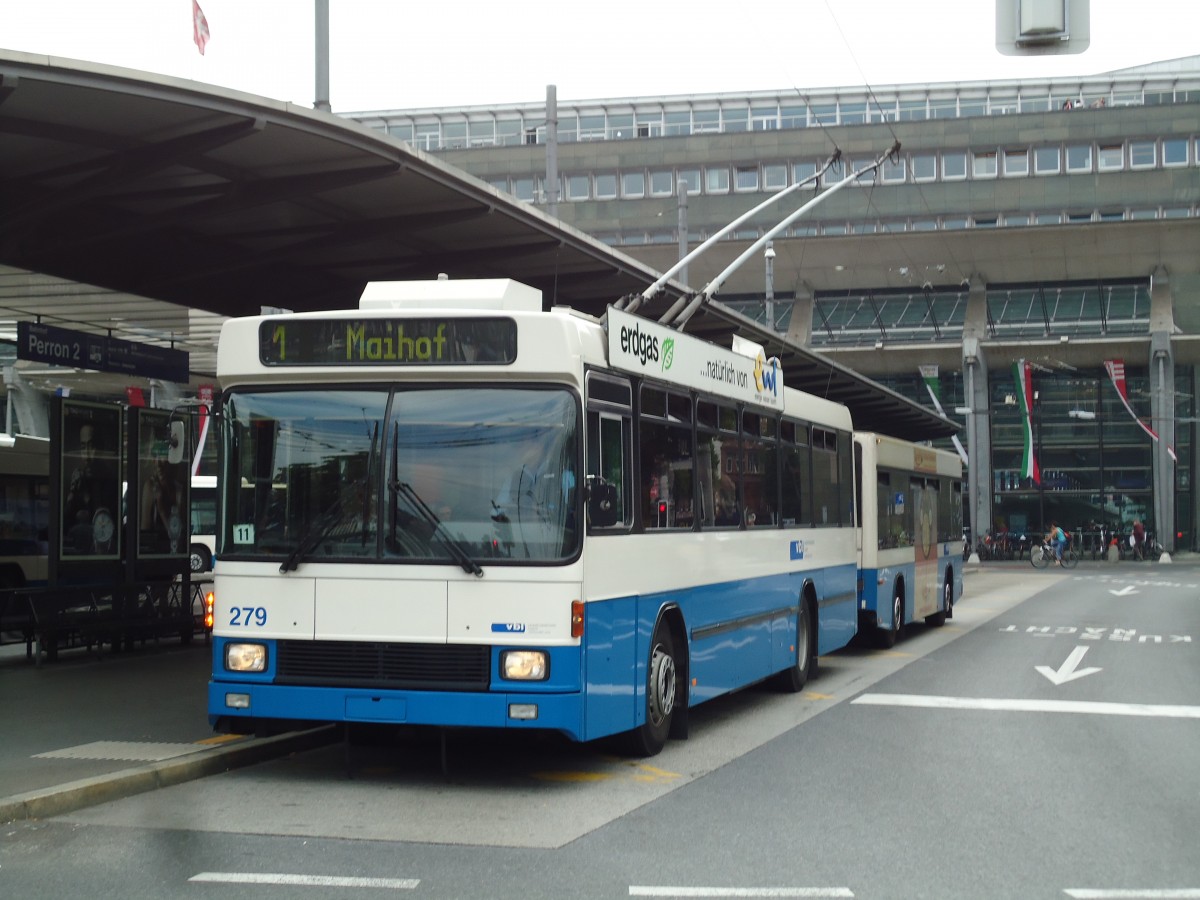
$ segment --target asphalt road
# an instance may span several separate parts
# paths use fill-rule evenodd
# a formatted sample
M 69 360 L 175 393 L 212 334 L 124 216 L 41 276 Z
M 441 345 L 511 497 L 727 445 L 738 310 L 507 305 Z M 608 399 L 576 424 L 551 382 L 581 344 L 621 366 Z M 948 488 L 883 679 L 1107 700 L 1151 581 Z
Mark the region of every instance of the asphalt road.
M 892 652 L 852 648 L 821 659 L 822 675 L 799 697 L 752 689 L 705 705 L 694 712 L 692 737 L 645 761 L 610 755 L 605 747 L 467 732 L 450 734 L 445 746 L 428 735 L 401 734 L 378 745 L 325 747 L 39 821 L 13 822 L 0 833 L 0 895 L 60 897 L 85 891 L 93 898 L 276 896 L 482 898 L 575 897 L 1093 897 L 1200 898 L 1200 655 L 1200 569 L 1191 566 L 1097 567 L 1035 574 L 1026 566 L 989 567 L 967 579 L 967 596 L 944 629 L 912 628 Z

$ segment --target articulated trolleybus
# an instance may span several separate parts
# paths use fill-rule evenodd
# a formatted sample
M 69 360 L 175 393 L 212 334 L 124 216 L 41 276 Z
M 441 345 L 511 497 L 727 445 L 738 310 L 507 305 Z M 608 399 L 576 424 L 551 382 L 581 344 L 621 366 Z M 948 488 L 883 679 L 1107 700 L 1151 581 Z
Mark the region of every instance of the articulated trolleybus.
M 728 350 L 613 308 L 600 320 L 563 308 L 543 312 L 540 292 L 508 280 L 440 281 L 368 285 L 359 310 L 247 318 L 225 323 L 218 352 L 223 443 L 210 720 L 219 731 L 264 733 L 306 721 L 555 730 L 580 741 L 621 734 L 634 754 L 650 755 L 686 732 L 688 710 L 704 701 L 768 678 L 795 692 L 815 670 L 816 656 L 847 645 L 857 630 L 852 424 L 846 408 L 782 386 L 782 371 L 752 343 Z
M 955 454 L 870 433 L 855 433 L 855 469 L 862 531 L 859 594 L 860 631 L 884 647 L 892 647 L 902 627 L 922 619 L 928 624 L 941 627 L 953 613 L 953 606 L 962 595 L 962 461 Z

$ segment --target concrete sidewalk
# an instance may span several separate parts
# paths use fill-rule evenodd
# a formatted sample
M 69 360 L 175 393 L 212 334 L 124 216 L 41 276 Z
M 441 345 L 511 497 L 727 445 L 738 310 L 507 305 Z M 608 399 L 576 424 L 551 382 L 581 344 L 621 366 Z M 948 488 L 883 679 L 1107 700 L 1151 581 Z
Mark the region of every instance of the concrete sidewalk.
M 26 658 L 24 645 L 0 647 L 0 716 L 4 737 L 0 744 L 0 822 L 49 816 L 246 765 L 335 740 L 332 726 L 263 739 L 214 735 L 208 724 L 206 686 L 211 670 L 211 648 L 199 639 L 189 646 L 166 640 L 119 653 L 75 649 L 61 651 L 57 661 L 36 666 Z

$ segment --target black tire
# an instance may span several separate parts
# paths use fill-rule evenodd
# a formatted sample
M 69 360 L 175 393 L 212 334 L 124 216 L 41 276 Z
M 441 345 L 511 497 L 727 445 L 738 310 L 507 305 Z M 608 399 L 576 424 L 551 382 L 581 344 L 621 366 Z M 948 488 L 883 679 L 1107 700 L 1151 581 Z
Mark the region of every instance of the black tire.
M 191 572 L 196 573 L 209 572 L 212 568 L 212 557 L 207 547 L 201 544 L 192 544 L 190 547 L 189 558 L 189 568 Z
M 1041 544 L 1032 548 L 1030 560 L 1033 567 L 1041 569 L 1047 566 L 1052 558 L 1052 554 L 1048 554 L 1047 549 L 1047 545 Z
M 796 647 L 797 657 L 793 665 L 776 676 L 776 683 L 781 690 L 790 693 L 797 693 L 803 690 L 813 670 L 815 657 L 812 651 L 812 619 L 810 606 L 806 597 L 801 599 L 797 619 Z
M 925 618 L 926 624 L 933 627 L 940 627 L 944 626 L 948 618 L 952 616 L 952 601 L 953 597 L 952 576 L 948 573 L 943 585 L 942 605 L 938 612 Z
M 904 609 L 903 590 L 901 585 L 898 581 L 894 586 L 892 604 L 893 621 L 891 628 L 878 628 L 876 632 L 876 644 L 883 649 L 889 649 L 893 647 L 903 626 L 903 613 Z
M 675 650 L 670 630 L 661 618 L 655 627 L 648 657 L 645 704 L 645 722 L 627 734 L 627 747 L 632 756 L 647 757 L 657 755 L 664 747 L 668 738 L 677 695 Z
M 1072 549 L 1068 549 L 1063 552 L 1062 564 L 1064 568 L 1071 569 L 1075 568 L 1078 564 L 1079 558 L 1078 554 Z

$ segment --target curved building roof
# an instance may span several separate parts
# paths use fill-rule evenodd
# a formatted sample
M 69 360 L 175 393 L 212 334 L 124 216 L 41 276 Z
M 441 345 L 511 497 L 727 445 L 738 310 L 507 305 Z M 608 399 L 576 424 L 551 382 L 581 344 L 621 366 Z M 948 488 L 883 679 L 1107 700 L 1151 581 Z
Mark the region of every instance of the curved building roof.
M 194 347 L 192 370 L 212 378 L 195 353 L 216 334 L 210 314 L 204 338 L 192 334 L 196 310 L 223 316 L 257 313 L 263 305 L 298 310 L 353 307 L 368 281 L 511 276 L 542 291 L 546 305 L 568 305 L 597 315 L 622 295 L 643 289 L 658 277 L 656 270 L 400 141 L 328 113 L 166 76 L 9 51 L 0 51 L 0 188 L 6 214 L 0 218 L 0 266 L 0 317 L 46 321 L 129 339 Z M 869 408 L 873 427 L 913 439 L 945 436 L 958 426 L 803 347 L 780 346 L 787 381 L 829 385 L 847 406 Z M 90 298 L 81 283 L 121 294 L 121 304 L 104 291 Z M 684 289 L 670 282 L 659 297 L 668 302 Z M 728 333 L 753 326 L 730 319 Z

